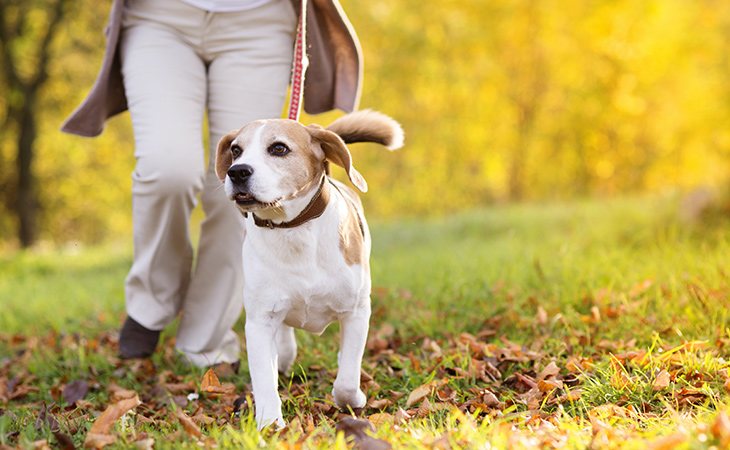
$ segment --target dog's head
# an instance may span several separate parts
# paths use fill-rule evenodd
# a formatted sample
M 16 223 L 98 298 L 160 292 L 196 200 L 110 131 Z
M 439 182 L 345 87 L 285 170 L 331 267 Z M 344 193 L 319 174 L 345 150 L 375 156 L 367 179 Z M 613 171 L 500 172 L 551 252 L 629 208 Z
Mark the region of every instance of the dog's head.
M 259 120 L 248 124 L 242 128 L 226 135 L 219 141 L 216 156 L 216 174 L 225 184 L 226 193 L 244 211 L 254 211 L 279 206 L 282 201 L 295 198 L 317 184 L 325 170 L 325 161 L 329 161 L 345 169 L 350 181 L 363 192 L 367 192 L 367 184 L 362 176 L 353 166 L 351 154 L 345 142 L 379 142 L 393 149 L 402 145 L 402 131 L 396 122 L 384 115 L 369 111 L 364 111 L 344 116 L 326 129 L 316 125 L 304 126 L 295 121 L 284 119 Z

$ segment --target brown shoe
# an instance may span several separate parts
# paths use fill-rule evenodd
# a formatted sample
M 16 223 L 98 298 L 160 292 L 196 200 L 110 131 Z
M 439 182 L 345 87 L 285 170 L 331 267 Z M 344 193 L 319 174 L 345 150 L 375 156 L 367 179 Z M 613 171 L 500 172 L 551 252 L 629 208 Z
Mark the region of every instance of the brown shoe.
M 119 344 L 119 357 L 123 359 L 146 358 L 152 355 L 157 345 L 161 331 L 149 330 L 130 317 L 127 317 L 120 331 Z

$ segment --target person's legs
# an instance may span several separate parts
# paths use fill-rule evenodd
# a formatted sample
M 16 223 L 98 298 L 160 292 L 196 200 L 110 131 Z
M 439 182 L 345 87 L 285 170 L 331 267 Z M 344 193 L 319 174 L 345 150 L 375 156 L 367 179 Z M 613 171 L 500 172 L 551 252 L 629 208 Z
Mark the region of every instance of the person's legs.
M 206 51 L 210 54 L 211 62 L 208 68 L 208 115 L 210 132 L 211 158 L 201 197 L 206 218 L 202 225 L 196 268 L 184 301 L 183 312 L 176 342 L 192 363 L 201 366 L 238 360 L 240 352 L 238 338 L 231 328 L 239 318 L 243 306 L 242 289 L 241 249 L 244 236 L 241 216 L 226 195 L 214 172 L 214 159 L 218 141 L 224 134 L 253 120 L 277 117 L 281 115 L 290 73 L 296 17 L 288 0 L 274 0 L 263 7 L 234 14 L 218 14 L 213 17 L 206 36 Z
M 131 2 L 126 11 L 120 49 L 124 84 L 134 130 L 136 166 L 132 177 L 134 244 L 134 260 L 125 285 L 127 311 L 130 318 L 147 330 L 161 330 L 176 317 L 188 286 L 193 256 L 188 234 L 188 223 L 197 193 L 201 190 L 205 166 L 202 145 L 202 122 L 207 93 L 205 65 L 188 40 L 181 35 L 180 28 L 157 20 L 173 20 L 174 15 L 153 10 L 164 2 L 141 2 Z M 123 356 L 145 356 L 152 350 L 144 349 L 136 354 L 124 354 L 123 342 L 119 342 Z M 141 334 L 124 334 L 128 327 L 125 323 L 120 341 L 128 340 Z M 189 8 L 184 13 L 195 12 Z M 140 327 L 130 327 L 139 332 Z

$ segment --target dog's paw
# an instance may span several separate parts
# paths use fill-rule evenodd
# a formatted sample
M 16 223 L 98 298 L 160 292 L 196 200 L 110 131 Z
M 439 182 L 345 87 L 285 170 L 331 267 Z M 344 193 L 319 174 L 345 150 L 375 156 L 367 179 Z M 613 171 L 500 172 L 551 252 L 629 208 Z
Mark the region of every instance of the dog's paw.
M 358 388 L 352 389 L 335 387 L 332 392 L 336 405 L 342 409 L 349 408 L 356 409 L 364 407 L 367 401 L 365 394 Z

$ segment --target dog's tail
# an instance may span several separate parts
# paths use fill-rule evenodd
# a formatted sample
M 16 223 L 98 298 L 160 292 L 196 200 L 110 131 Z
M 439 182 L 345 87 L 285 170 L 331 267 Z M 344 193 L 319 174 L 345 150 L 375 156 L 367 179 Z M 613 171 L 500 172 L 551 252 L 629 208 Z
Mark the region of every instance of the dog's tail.
M 404 140 L 404 133 L 402 128 L 398 122 L 386 115 L 372 110 L 363 110 L 348 114 L 336 120 L 326 128 L 331 131 L 340 136 L 345 143 L 372 142 L 380 144 L 391 150 L 396 150 L 403 146 Z

